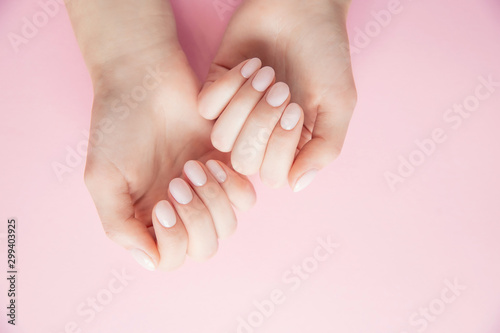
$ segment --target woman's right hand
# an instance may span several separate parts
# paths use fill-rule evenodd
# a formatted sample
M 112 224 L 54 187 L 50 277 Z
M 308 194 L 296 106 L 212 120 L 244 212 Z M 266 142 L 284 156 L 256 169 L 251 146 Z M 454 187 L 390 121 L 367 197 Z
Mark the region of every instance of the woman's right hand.
M 197 96 L 199 85 L 183 54 L 179 53 L 160 64 L 149 63 L 141 67 L 121 65 L 109 71 L 118 73 L 122 79 L 116 82 L 107 81 L 96 89 L 92 113 L 91 132 L 85 175 L 85 180 L 95 204 L 107 236 L 120 245 L 130 250 L 139 263 L 149 269 L 158 268 L 168 270 L 181 266 L 186 253 L 196 259 L 202 260 L 210 257 L 217 251 L 217 239 L 226 237 L 235 230 L 236 220 L 231 203 L 239 209 L 248 209 L 255 202 L 255 193 L 250 182 L 221 163 L 216 164 L 225 170 L 226 179 L 222 183 L 201 163 L 189 160 L 207 161 L 212 158 L 223 159 L 227 158 L 212 148 L 209 137 L 212 124 L 197 114 Z M 159 201 L 156 211 L 152 209 Z
M 256 200 L 253 188 L 247 179 L 228 171 L 227 183 L 218 185 L 206 172 L 208 186 L 195 186 L 182 172 L 186 162 L 192 160 L 204 162 L 212 158 L 225 161 L 225 157 L 213 148 L 209 139 L 212 122 L 204 119 L 197 113 L 197 97 L 200 85 L 177 41 L 174 18 L 167 0 L 144 0 L 139 7 L 134 0 L 108 0 L 104 1 L 73 1 L 67 4 L 71 20 L 94 86 L 94 98 L 89 145 L 85 175 L 85 181 L 94 201 L 107 236 L 125 248 L 133 251 L 134 257 L 147 268 L 173 269 L 181 264 L 186 253 L 197 259 L 209 258 L 217 249 L 217 237 L 225 237 L 235 228 L 234 213 L 229 202 L 242 209 L 248 208 Z M 170 230 L 160 229 L 153 208 L 161 200 L 169 200 L 174 206 L 179 218 Z M 169 186 L 174 177 L 182 177 L 188 182 L 192 197 L 188 204 L 189 192 L 179 179 Z M 183 202 L 174 201 L 176 191 L 185 197 Z M 201 193 L 210 188 L 212 201 L 207 201 L 208 194 Z M 164 202 L 157 207 L 165 208 Z

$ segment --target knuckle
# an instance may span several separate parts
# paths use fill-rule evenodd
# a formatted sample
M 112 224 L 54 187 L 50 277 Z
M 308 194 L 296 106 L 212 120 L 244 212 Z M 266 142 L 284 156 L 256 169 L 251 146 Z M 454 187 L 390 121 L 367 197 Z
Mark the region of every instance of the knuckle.
M 286 181 L 277 175 L 273 175 L 268 173 L 261 172 L 261 181 L 267 186 L 273 189 L 277 189 L 283 186 Z
M 161 265 L 157 268 L 161 271 L 167 272 L 171 272 L 176 270 L 180 268 L 183 265 L 184 261 L 183 259 L 182 262 L 173 263 L 173 264 L 168 263 L 164 265 Z
M 242 148 L 235 149 L 231 154 L 231 164 L 233 169 L 237 172 L 242 175 L 249 176 L 254 174 L 258 172 L 259 166 L 259 153 L 255 147 L 249 145 Z
M 321 148 L 320 152 L 317 156 L 318 160 L 317 161 L 319 166 L 323 167 L 328 165 L 337 159 L 340 155 L 342 150 L 343 142 L 335 141 L 330 141 L 324 140 L 319 144 Z
M 89 192 L 93 193 L 100 182 L 98 178 L 99 176 L 98 172 L 96 171 L 94 167 L 93 166 L 94 164 L 88 157 L 84 172 L 83 179 L 86 186 L 89 191 Z
M 336 160 L 340 155 L 342 151 L 343 143 L 344 142 L 334 142 L 330 143 L 325 143 L 324 150 L 323 148 L 324 165 L 327 165 L 332 162 Z
M 247 188 L 246 195 L 236 202 L 235 203 L 236 208 L 240 211 L 244 212 L 250 210 L 256 203 L 256 197 L 255 192 L 252 186 L 250 184 Z
M 353 112 L 357 104 L 358 98 L 358 96 L 357 91 L 355 87 L 353 87 L 347 91 L 346 94 L 345 98 L 346 102 L 346 109 L 351 112 Z
M 219 247 L 215 246 L 214 247 L 210 249 L 206 249 L 202 250 L 197 253 L 191 255 L 191 257 L 195 260 L 199 262 L 203 262 L 207 261 L 213 257 L 214 257 L 218 250 L 218 248 Z
M 218 234 L 218 238 L 221 240 L 227 239 L 228 238 L 234 234 L 237 228 L 237 218 L 232 214 L 233 216 L 227 218 L 227 221 L 224 222 L 225 227 L 222 232 Z
M 95 181 L 95 174 L 91 172 L 87 167 L 84 172 L 84 182 L 88 190 L 89 188 L 89 190 L 94 187 Z
M 105 234 L 108 239 L 114 242 L 117 242 L 118 240 L 118 233 L 107 225 L 108 224 L 103 223 L 103 227 L 104 231 Z
M 214 257 L 218 251 L 218 246 L 214 246 L 213 249 L 207 251 L 203 259 L 202 260 L 206 261 Z
M 338 146 L 339 145 L 334 145 L 336 146 L 331 147 L 330 151 L 329 149 L 330 155 L 330 160 L 333 161 L 337 159 L 340 155 L 342 151 L 342 145 Z
M 170 260 L 163 260 L 161 261 L 159 267 L 158 265 L 158 269 L 162 271 L 169 272 L 174 271 L 181 267 L 184 263 L 186 257 L 184 253 L 183 255 L 180 255 L 174 259 Z
M 222 152 L 229 152 L 231 148 L 228 148 L 228 144 L 226 139 L 223 132 L 222 134 L 219 130 L 214 128 L 214 130 L 212 130 L 211 137 L 211 142 L 214 147 L 218 150 Z

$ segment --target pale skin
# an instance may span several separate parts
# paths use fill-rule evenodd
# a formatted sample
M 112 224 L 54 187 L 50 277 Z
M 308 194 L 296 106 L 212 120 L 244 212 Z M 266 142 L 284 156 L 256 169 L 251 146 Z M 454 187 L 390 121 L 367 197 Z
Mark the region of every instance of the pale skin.
M 277 80 L 288 84 L 293 97 L 292 102 L 296 102 L 303 108 L 305 116 L 299 153 L 288 176 L 288 180 L 292 189 L 296 189 L 297 184 L 303 175 L 322 169 L 338 157 L 343 145 L 356 100 L 356 91 L 351 69 L 345 21 L 350 1 L 340 0 L 245 0 L 235 13 L 230 22 L 218 52 L 211 67 L 207 82 L 215 81 L 244 60 L 256 57 L 275 70 Z
M 199 109 L 202 116 L 208 119 L 217 119 L 212 129 L 211 137 L 212 143 L 218 150 L 225 152 L 231 152 L 231 160 L 233 168 L 241 174 L 251 175 L 260 171 L 260 175 L 263 182 L 272 187 L 280 187 L 286 183 L 294 162 L 302 132 L 304 119 L 304 115 L 301 107 L 294 103 L 290 104 L 291 97 L 288 85 L 282 82 L 275 83 L 275 72 L 270 66 L 261 67 L 262 63 L 257 57 L 243 62 L 225 73 L 214 82 L 205 84 L 204 88 L 199 96 Z
M 140 264 L 149 269 L 173 270 L 183 264 L 186 254 L 198 260 L 210 258 L 217 250 L 217 240 L 229 236 L 237 228 L 233 208 L 248 209 L 255 203 L 255 193 L 249 180 L 228 167 L 230 158 L 212 146 L 216 121 L 199 116 L 198 96 L 202 86 L 193 73 L 177 41 L 174 16 L 167 0 L 145 0 L 139 5 L 133 0 L 72 0 L 67 6 L 76 36 L 91 77 L 94 89 L 91 133 L 101 130 L 104 124 L 112 123 L 99 142 L 90 141 L 85 174 L 85 180 L 94 201 L 106 234 L 118 244 L 131 251 Z M 217 82 L 244 61 L 257 57 L 266 65 L 274 68 L 276 79 L 287 84 L 291 93 L 283 104 L 274 109 L 279 119 L 291 104 L 303 107 L 298 124 L 281 135 L 290 147 L 282 159 L 266 161 L 265 149 L 280 146 L 271 139 L 263 144 L 264 153 L 250 170 L 241 170 L 245 175 L 259 170 L 264 181 L 272 186 L 278 186 L 287 181 L 293 189 L 306 172 L 323 168 L 337 156 L 342 146 L 355 101 L 355 90 L 347 54 L 336 43 L 346 43 L 345 20 L 348 3 L 341 1 L 319 0 L 313 5 L 304 0 L 246 0 L 231 21 L 218 54 L 214 61 L 207 82 Z M 254 132 L 243 126 L 239 131 L 250 138 Z M 237 166 L 236 150 L 231 146 L 231 161 Z M 298 147 L 300 151 L 292 161 L 289 152 Z M 207 84 L 200 98 L 211 88 Z M 267 97 L 272 87 L 263 92 Z M 272 169 L 280 170 L 273 177 Z

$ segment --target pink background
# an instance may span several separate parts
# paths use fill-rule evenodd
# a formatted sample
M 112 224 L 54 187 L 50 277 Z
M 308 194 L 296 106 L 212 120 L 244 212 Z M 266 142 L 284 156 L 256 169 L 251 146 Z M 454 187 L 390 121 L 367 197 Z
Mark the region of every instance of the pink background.
M 0 126 L 1 130 L 0 199 L 0 251 L 1 273 L 6 271 L 6 218 L 18 218 L 19 297 L 17 327 L 6 325 L 5 306 L 7 302 L 5 278 L 0 278 L 0 332 L 47 333 L 75 332 L 96 333 L 121 332 L 237 332 L 240 316 L 256 326 L 239 332 L 356 332 L 413 333 L 424 326 L 409 321 L 420 318 L 419 309 L 431 307 L 434 315 L 423 332 L 500 333 L 500 159 L 498 154 L 500 114 L 500 87 L 455 129 L 442 118 L 446 110 L 473 94 L 480 75 L 500 81 L 500 5 L 494 0 L 415 1 L 401 0 L 402 9 L 386 27 L 372 33 L 371 42 L 352 57 L 359 99 L 342 157 L 319 175 L 318 180 L 302 193 L 293 194 L 287 189 L 272 191 L 256 183 L 259 197 L 257 207 L 241 216 L 237 234 L 222 243 L 217 256 L 205 264 L 190 262 L 174 273 L 150 273 L 139 267 L 127 253 L 106 239 L 94 208 L 82 180 L 83 160 L 59 182 L 50 164 L 64 161 L 67 147 L 76 148 L 88 128 L 92 98 L 91 84 L 65 12 L 61 10 L 16 54 L 7 37 L 10 31 L 19 34 L 24 18 L 41 11 L 37 1 L 0 1 Z M 181 39 L 195 69 L 203 77 L 229 18 L 229 12 L 219 17 L 213 0 L 176 1 L 175 6 Z M 387 172 L 397 172 L 400 156 L 417 155 L 415 141 L 429 138 L 434 128 L 442 128 L 448 138 L 392 192 L 383 175 Z M 330 237 L 341 246 L 293 290 L 290 282 L 283 278 L 294 265 L 312 265 L 318 237 Z M 371 12 L 389 8 L 386 0 L 354 1 L 349 17 L 349 32 L 353 45 L 358 32 L 374 22 Z M 283 291 L 284 299 L 262 323 L 254 303 L 269 299 L 274 288 Z M 449 304 L 440 300 L 447 280 L 467 287 Z M 111 295 L 108 284 L 115 283 L 113 272 L 125 271 L 132 278 L 120 292 Z M 98 297 L 104 304 L 93 317 L 77 312 L 89 299 Z

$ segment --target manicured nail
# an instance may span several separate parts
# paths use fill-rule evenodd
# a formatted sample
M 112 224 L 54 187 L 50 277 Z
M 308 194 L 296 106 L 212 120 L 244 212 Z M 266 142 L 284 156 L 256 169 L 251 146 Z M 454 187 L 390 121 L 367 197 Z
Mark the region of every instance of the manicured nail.
M 199 164 L 198 162 L 194 161 L 189 161 L 185 163 L 184 167 L 184 171 L 191 182 L 196 186 L 201 186 L 205 185 L 207 181 L 207 177 L 204 170 L 203 169 Z
M 241 73 L 244 78 L 248 78 L 251 76 L 261 67 L 262 63 L 260 59 L 258 58 L 254 58 L 247 61 L 247 63 L 241 68 Z
M 193 195 L 189 186 L 184 180 L 179 178 L 175 178 L 170 182 L 169 186 L 169 190 L 172 195 L 177 202 L 181 204 L 188 204 L 193 199 Z
M 156 269 L 155 265 L 150 257 L 143 251 L 139 249 L 133 249 L 130 251 L 133 257 L 141 266 L 150 271 L 154 271 Z
M 155 212 L 156 216 L 158 220 L 164 227 L 169 228 L 173 227 L 176 223 L 176 215 L 174 210 L 172 206 L 168 201 L 164 200 L 162 200 L 156 205 Z
M 292 130 L 298 123 L 301 117 L 302 111 L 299 105 L 295 103 L 290 103 L 286 108 L 282 116 L 280 123 L 281 127 L 285 130 Z
M 221 167 L 219 163 L 213 160 L 209 160 L 206 164 L 206 165 L 209 170 L 219 183 L 222 183 L 226 181 L 227 177 L 227 175 L 223 168 Z
M 252 81 L 252 85 L 254 89 L 260 92 L 264 91 L 269 87 L 272 82 L 274 78 L 275 74 L 274 70 L 270 67 L 265 67 L 261 69 L 260 69 Z
M 312 183 L 318 171 L 319 170 L 313 169 L 307 172 L 298 179 L 293 190 L 294 192 L 298 192 L 302 190 Z
M 269 93 L 266 98 L 266 100 L 268 104 L 274 107 L 278 107 L 282 105 L 287 99 L 290 93 L 290 91 L 288 85 L 282 82 L 278 82 L 270 89 Z

